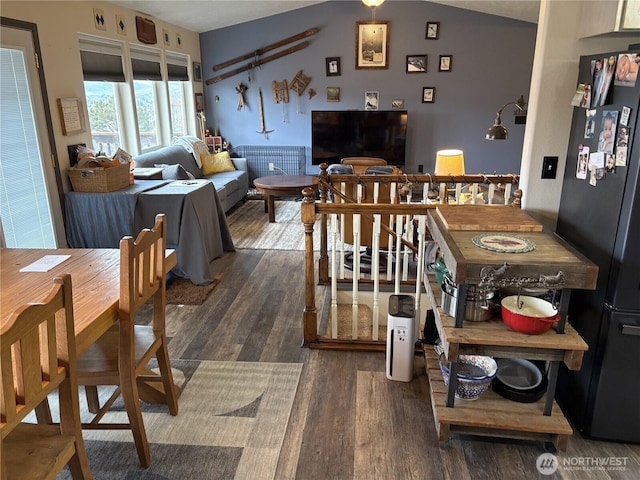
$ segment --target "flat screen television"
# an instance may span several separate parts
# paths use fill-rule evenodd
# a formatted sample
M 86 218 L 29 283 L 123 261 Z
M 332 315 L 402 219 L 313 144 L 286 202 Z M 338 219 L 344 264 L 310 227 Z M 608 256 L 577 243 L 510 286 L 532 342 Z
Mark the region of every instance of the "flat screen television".
M 339 163 L 342 158 L 357 156 L 376 157 L 385 159 L 389 165 L 405 165 L 405 158 L 407 123 L 408 112 L 402 110 L 382 111 L 362 111 L 349 110 L 345 111 L 312 111 L 312 165 L 318 165 L 324 163 Z

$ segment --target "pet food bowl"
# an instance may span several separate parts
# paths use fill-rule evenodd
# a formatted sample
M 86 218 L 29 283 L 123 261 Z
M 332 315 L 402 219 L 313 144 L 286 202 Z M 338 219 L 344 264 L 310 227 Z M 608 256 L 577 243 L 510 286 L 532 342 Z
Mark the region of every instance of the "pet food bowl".
M 471 355 L 460 355 L 458 359 L 458 363 L 457 384 L 455 396 L 458 398 L 468 400 L 475 400 L 487 391 L 497 373 L 497 364 L 493 358 L 487 356 Z M 445 384 L 448 388 L 450 374 L 449 367 L 450 363 L 445 361 L 444 355 L 440 355 L 439 362 Z

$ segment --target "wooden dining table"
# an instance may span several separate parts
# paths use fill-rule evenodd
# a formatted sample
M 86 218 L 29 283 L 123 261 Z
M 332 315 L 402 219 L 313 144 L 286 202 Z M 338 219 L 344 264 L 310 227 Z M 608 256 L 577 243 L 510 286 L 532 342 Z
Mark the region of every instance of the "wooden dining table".
M 72 282 L 74 322 L 77 354 L 82 353 L 108 330 L 118 320 L 119 296 L 120 249 L 25 249 L 3 248 L 0 251 L 0 326 L 4 326 L 16 309 L 30 302 L 43 301 L 53 286 L 53 278 L 64 273 L 70 273 Z M 21 272 L 20 270 L 41 259 L 47 255 L 70 255 L 69 258 L 45 272 Z M 170 271 L 177 263 L 175 251 L 169 248 L 166 252 L 165 272 Z

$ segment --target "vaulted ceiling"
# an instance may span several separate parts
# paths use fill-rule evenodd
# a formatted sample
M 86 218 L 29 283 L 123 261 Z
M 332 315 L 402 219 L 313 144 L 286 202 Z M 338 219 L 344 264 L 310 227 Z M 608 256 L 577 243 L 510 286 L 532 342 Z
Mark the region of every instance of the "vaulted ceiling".
M 200 33 L 266 17 L 324 2 L 324 0 L 177 0 L 114 0 L 110 2 L 156 18 L 192 31 Z M 497 15 L 533 23 L 538 23 L 539 0 L 430 0 L 431 2 Z M 386 0 L 390 2 L 395 0 Z

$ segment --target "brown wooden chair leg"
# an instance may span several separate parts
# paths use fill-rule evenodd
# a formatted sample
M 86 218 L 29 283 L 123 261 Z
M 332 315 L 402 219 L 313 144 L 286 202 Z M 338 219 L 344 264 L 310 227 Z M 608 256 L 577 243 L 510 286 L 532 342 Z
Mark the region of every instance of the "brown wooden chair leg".
M 48 399 L 45 398 L 35 409 L 36 417 L 38 424 L 49 424 L 53 423 L 49 404 Z
M 167 346 L 166 342 L 166 338 L 164 338 L 161 346 L 156 353 L 156 355 L 163 384 L 167 403 L 169 411 L 172 416 L 176 416 L 178 413 L 178 398 L 173 378 Z
M 121 368 L 120 375 L 120 385 L 123 402 L 124 402 L 141 466 L 147 469 L 150 465 L 150 451 L 146 432 L 143 421 L 135 375 L 133 368 Z
M 88 385 L 84 387 L 85 389 L 85 393 L 88 409 L 88 411 L 95 414 L 100 410 L 99 398 L 98 394 L 98 390 L 97 386 L 90 386 Z

